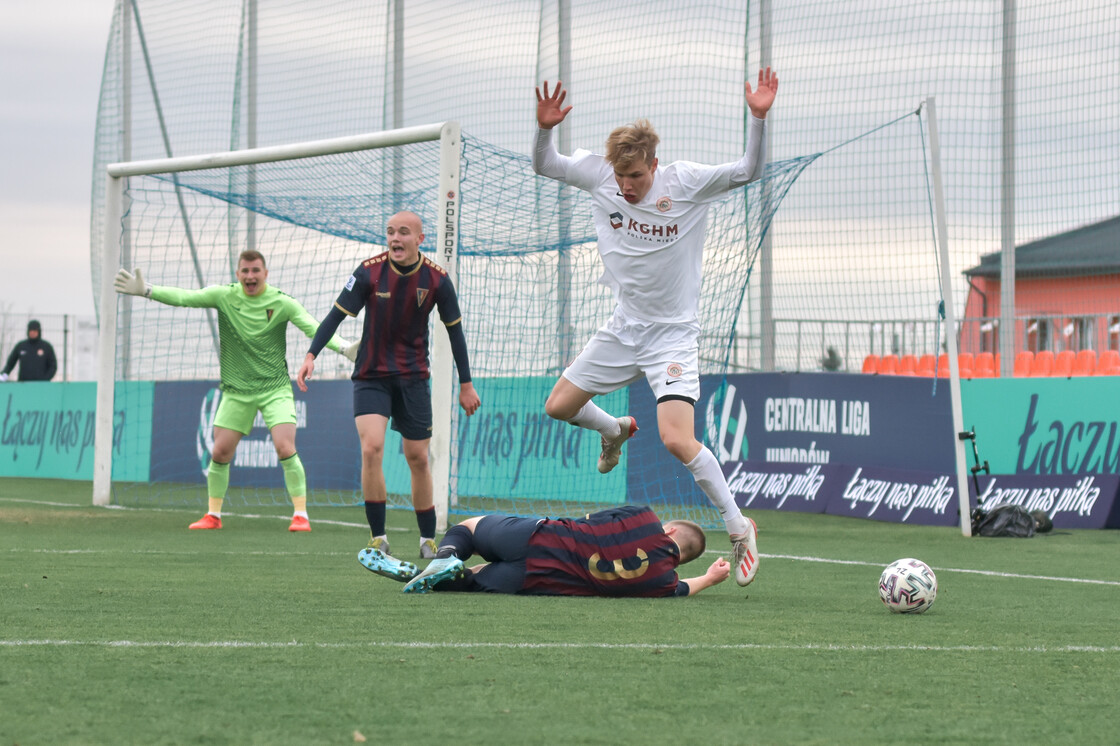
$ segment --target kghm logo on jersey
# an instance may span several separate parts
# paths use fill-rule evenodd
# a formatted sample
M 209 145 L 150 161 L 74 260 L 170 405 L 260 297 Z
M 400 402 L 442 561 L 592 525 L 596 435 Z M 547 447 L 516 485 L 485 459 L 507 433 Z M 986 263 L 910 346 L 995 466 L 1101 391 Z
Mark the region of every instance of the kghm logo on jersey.
M 619 212 L 614 212 L 609 215 L 610 223 L 611 227 L 616 230 L 622 227 L 624 223 L 623 215 Z
M 669 211 L 672 207 L 672 202 L 671 198 L 667 196 L 664 196 L 659 198 L 656 202 L 656 208 L 661 212 L 665 212 Z

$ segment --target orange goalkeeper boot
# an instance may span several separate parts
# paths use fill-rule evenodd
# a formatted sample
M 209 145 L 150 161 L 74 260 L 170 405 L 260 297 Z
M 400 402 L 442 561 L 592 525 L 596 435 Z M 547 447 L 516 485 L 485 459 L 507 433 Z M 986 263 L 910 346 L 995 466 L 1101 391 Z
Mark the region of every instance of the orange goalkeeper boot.
M 291 532 L 310 532 L 311 530 L 308 518 L 303 516 L 293 516 L 288 530 Z
M 189 525 L 189 529 L 195 530 L 222 529 L 221 518 L 209 513 L 208 513 L 199 520 Z

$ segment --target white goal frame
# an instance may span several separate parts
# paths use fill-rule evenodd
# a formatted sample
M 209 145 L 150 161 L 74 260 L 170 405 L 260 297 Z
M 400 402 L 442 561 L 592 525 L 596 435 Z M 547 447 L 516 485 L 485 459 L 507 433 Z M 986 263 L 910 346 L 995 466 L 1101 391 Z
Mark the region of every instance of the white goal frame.
M 102 251 L 99 308 L 99 344 L 93 478 L 93 505 L 109 505 L 111 496 L 114 393 L 117 344 L 118 300 L 113 281 L 120 266 L 124 196 L 128 177 L 242 166 L 307 158 L 440 140 L 439 181 L 436 209 L 437 261 L 456 283 L 459 236 L 461 131 L 457 120 L 438 123 L 325 140 L 173 158 L 115 163 L 106 167 L 105 233 Z M 433 432 L 430 446 L 437 524 L 442 531 L 446 526 L 451 487 L 450 472 L 454 421 L 453 362 L 447 334 L 435 334 L 432 344 L 432 390 Z

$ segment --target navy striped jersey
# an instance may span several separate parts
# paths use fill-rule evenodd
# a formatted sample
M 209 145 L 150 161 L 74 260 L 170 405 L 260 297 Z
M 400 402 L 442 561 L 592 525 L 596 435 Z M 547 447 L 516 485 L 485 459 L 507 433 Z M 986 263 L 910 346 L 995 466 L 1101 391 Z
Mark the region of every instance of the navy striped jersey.
M 362 338 L 352 379 L 371 379 L 389 377 L 416 379 L 429 379 L 429 314 L 436 307 L 445 326 L 451 326 L 462 321 L 456 293 L 446 271 L 424 256 L 404 275 L 391 261 L 387 251 L 364 261 L 349 279 L 334 305 L 352 318 L 365 308 Z
M 526 560 L 526 577 L 521 593 L 539 595 L 629 596 L 659 597 L 688 594 L 688 585 L 679 582 L 676 569 L 680 562 L 679 547 L 664 531 L 659 517 L 647 507 L 621 506 L 590 514 L 583 519 L 546 519 L 538 525 L 530 540 Z

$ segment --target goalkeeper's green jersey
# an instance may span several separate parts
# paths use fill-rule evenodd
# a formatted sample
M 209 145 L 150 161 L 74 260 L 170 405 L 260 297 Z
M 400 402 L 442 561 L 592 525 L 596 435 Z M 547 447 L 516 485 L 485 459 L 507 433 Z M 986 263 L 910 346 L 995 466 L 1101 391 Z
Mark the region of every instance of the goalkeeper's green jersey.
M 212 286 L 195 291 L 166 286 L 153 286 L 150 296 L 153 300 L 174 306 L 216 309 L 218 313 L 221 390 L 244 395 L 291 387 L 291 381 L 286 359 L 286 334 L 288 321 L 292 323 L 311 339 L 319 324 L 298 301 L 269 285 L 257 296 L 246 295 L 240 283 Z M 326 346 L 337 352 L 343 349 L 342 339 L 335 335 Z

